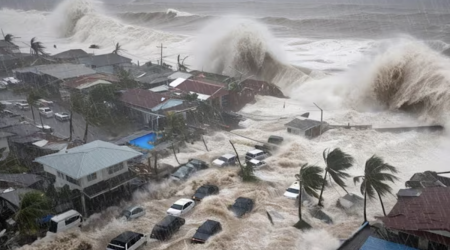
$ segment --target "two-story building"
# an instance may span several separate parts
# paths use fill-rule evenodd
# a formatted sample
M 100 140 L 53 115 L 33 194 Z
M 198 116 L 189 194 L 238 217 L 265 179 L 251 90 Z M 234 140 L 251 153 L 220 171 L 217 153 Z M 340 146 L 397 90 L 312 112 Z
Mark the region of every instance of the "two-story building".
M 142 154 L 126 146 L 120 146 L 106 142 L 97 140 L 77 147 L 61 151 L 57 153 L 37 158 L 34 160 L 43 165 L 44 171 L 54 179 L 54 185 L 57 190 L 67 185 L 72 190 L 79 190 L 81 194 L 81 202 L 84 215 L 94 212 L 101 208 L 99 204 L 106 206 L 113 205 L 107 203 L 120 196 L 119 194 L 125 193 L 127 184 L 135 177 L 128 169 L 127 161 L 141 156 Z

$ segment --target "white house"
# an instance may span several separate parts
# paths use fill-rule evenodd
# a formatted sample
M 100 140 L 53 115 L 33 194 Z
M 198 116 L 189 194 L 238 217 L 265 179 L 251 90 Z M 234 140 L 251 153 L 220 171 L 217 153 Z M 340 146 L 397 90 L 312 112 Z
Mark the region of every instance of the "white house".
M 44 171 L 54 176 L 55 180 L 54 184 L 55 188 L 61 188 L 67 184 L 71 190 L 77 189 L 81 191 L 83 207 L 85 207 L 85 197 L 92 199 L 100 195 L 123 186 L 133 179 L 134 175 L 128 171 L 127 161 L 142 155 L 142 154 L 126 146 L 121 146 L 98 140 L 76 147 L 61 151 L 57 153 L 44 156 L 35 159 L 35 161 L 43 165 Z

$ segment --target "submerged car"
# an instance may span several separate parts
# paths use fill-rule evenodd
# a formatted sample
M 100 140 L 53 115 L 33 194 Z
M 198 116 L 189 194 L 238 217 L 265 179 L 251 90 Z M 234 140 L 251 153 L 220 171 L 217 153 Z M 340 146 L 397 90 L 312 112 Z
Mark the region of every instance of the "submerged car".
M 260 168 L 264 166 L 266 166 L 266 165 L 265 161 L 255 160 L 257 159 L 252 159 L 248 161 L 247 160 L 246 164 L 252 166 L 254 168 Z
M 199 227 L 194 235 L 191 240 L 191 243 L 196 244 L 194 243 L 198 243 L 202 244 L 205 243 L 208 239 L 209 238 L 214 235 L 221 231 L 222 229 L 220 222 L 219 222 L 212 220 L 208 220 L 205 222 Z
M 268 154 L 262 150 L 258 149 L 254 149 L 248 152 L 247 152 L 245 157 L 246 161 L 248 161 L 252 159 L 261 160 L 262 160 L 268 157 Z
M 53 132 L 53 128 L 48 125 L 44 125 L 38 124 L 40 125 L 35 125 L 36 127 L 37 128 L 44 132 L 48 133 L 52 133 Z
M 178 216 L 185 214 L 191 210 L 192 210 L 195 205 L 195 201 L 190 199 L 179 199 L 167 210 L 167 214 L 169 215 Z
M 196 168 L 198 170 L 203 170 L 208 168 L 210 166 L 207 163 L 201 160 L 197 159 L 190 159 L 188 163 L 189 164 L 190 164 Z
M 126 231 L 118 236 L 111 240 L 106 249 L 109 250 L 135 250 L 147 243 L 148 239 L 148 236 L 143 234 L 130 231 Z
M 201 200 L 207 196 L 219 193 L 219 189 L 217 186 L 213 185 L 202 185 L 202 186 L 198 188 L 192 198 L 192 199 L 196 201 L 200 201 Z
M 47 107 L 42 107 L 44 108 L 39 108 L 39 114 L 46 118 L 50 118 L 54 116 L 52 115 L 54 115 L 52 110 L 51 109 Z
M 294 181 L 289 188 L 285 190 L 284 196 L 291 199 L 297 199 L 298 195 L 299 197 L 300 190 L 299 183 L 298 181 Z
M 152 230 L 150 237 L 151 238 L 163 241 L 170 239 L 174 233 L 175 234 L 185 223 L 185 219 L 183 218 L 171 215 L 167 215 L 164 219 L 157 223 Z
M 122 219 L 129 220 L 135 219 L 145 215 L 146 213 L 145 209 L 143 207 L 139 206 L 134 206 L 124 209 L 118 217 L 118 219 Z
M 231 206 L 231 210 L 235 213 L 235 215 L 239 218 L 248 213 L 252 211 L 254 204 L 253 200 L 249 199 L 251 198 L 240 197 L 236 199 L 234 204 Z
M 230 154 L 225 154 L 223 155 L 217 159 L 214 160 L 213 163 L 216 166 L 223 167 L 225 166 L 236 165 L 237 158 L 236 155 Z
M 184 180 L 186 179 L 192 174 L 197 171 L 196 170 L 195 167 L 194 167 L 191 165 L 183 165 L 185 166 L 181 166 L 176 172 L 171 175 L 171 179 L 176 180 Z

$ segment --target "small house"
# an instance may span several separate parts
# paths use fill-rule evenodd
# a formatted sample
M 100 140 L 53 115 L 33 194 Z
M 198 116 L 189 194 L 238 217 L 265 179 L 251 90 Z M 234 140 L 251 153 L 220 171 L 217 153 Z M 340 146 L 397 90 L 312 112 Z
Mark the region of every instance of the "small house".
M 179 78 L 171 83 L 170 86 L 186 94 L 197 94 L 197 99 L 199 100 L 208 102 L 212 106 L 223 108 L 224 102 L 229 93 L 226 87 L 223 85 L 214 84 L 195 80 L 183 80 L 183 78 Z M 180 82 L 175 85 L 174 82 L 180 80 Z
M 328 124 L 327 123 L 309 119 L 301 119 L 295 118 L 295 119 L 284 125 L 287 127 L 287 132 L 290 133 L 304 136 L 310 139 L 311 139 L 318 136 L 322 133 L 325 132 Z
M 115 74 L 118 69 L 125 67 L 129 67 L 133 64 L 131 63 L 132 59 L 117 54 L 109 53 L 111 54 L 95 55 L 86 57 L 78 58 L 78 63 L 83 64 L 99 73 Z
M 59 53 L 52 56 L 52 58 L 62 62 L 71 62 L 76 63 L 78 58 L 81 58 L 89 56 L 89 54 L 83 50 L 81 49 L 73 49 L 65 51 Z

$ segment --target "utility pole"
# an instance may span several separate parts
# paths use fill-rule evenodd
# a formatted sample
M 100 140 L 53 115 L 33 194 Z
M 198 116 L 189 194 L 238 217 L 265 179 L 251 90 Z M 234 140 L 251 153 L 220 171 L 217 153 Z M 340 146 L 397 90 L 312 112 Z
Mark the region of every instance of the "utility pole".
M 161 49 L 161 51 L 160 58 L 161 56 L 160 60 L 160 64 L 162 67 L 163 63 L 163 49 L 168 47 L 163 47 L 163 45 L 161 42 L 161 46 L 158 46 L 156 47 Z
M 323 120 L 323 111 L 316 103 L 312 103 L 321 111 L 321 119 L 320 123 L 321 121 L 320 132 L 320 136 L 322 134 Z

